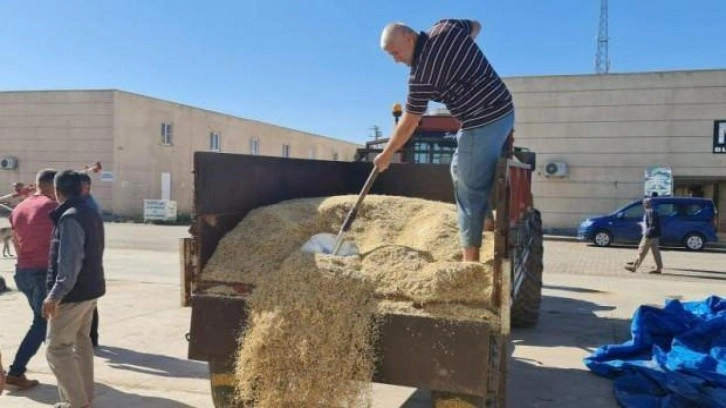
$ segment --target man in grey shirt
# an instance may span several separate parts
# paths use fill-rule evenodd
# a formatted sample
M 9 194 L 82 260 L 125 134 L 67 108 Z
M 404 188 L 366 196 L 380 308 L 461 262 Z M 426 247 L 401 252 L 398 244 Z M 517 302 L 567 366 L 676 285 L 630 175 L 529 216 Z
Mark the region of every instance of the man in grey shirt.
M 104 236 L 103 223 L 97 211 L 90 207 L 82 196 L 81 177 L 77 172 L 65 171 L 57 174 L 54 180 L 57 201 L 61 205 L 50 215 L 54 223 L 50 252 L 50 260 L 47 279 L 48 294 L 43 304 L 43 314 L 48 320 L 47 349 L 46 354 L 50 367 L 57 379 L 61 401 L 54 407 L 61 408 L 80 408 L 89 407 L 93 398 L 94 385 L 93 350 L 89 334 L 97 299 L 105 294 L 105 283 L 103 266 Z

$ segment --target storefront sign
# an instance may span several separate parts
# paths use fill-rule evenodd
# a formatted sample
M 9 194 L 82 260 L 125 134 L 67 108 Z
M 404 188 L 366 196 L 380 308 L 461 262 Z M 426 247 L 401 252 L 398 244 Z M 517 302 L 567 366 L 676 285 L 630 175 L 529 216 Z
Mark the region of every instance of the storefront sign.
M 726 154 L 726 120 L 714 121 L 713 151 L 714 154 Z
M 644 196 L 652 196 L 654 192 L 659 196 L 671 196 L 673 192 L 673 182 L 671 169 L 666 167 L 653 167 L 645 170 L 645 181 Z

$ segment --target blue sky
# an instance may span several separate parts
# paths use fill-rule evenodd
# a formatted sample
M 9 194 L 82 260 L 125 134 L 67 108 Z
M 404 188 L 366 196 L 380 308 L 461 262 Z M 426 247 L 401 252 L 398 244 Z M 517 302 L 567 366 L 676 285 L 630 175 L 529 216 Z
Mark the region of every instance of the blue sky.
M 407 67 L 395 64 L 379 47 L 380 30 L 389 21 L 402 21 L 422 31 L 441 18 L 472 18 L 484 24 L 478 42 L 501 76 L 568 74 L 590 74 L 593 70 L 600 0 L 358 1 L 334 0 L 199 1 L 173 0 L 44 1 L 2 0 L 0 8 L 0 90 L 115 88 L 361 143 L 367 141 L 372 125 L 379 125 L 386 135 L 392 129 L 391 104 L 405 101 Z M 726 0 L 610 0 L 610 40 L 611 72 L 726 68 L 725 22 Z

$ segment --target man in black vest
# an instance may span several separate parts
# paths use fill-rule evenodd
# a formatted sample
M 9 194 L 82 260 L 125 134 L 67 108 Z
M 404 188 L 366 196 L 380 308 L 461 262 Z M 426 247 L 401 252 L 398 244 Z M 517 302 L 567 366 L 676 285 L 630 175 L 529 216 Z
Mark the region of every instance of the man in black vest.
M 49 320 L 47 339 L 47 357 L 50 367 L 57 379 L 61 402 L 55 406 L 68 408 L 89 407 L 93 398 L 94 381 L 93 358 L 93 349 L 89 335 L 96 299 L 105 294 L 105 282 L 102 258 L 104 249 L 104 227 L 98 212 L 89 206 L 81 195 L 82 188 L 80 175 L 72 171 L 64 171 L 57 174 L 54 180 L 57 201 L 61 205 L 50 215 L 55 225 L 52 236 L 47 284 L 48 294 L 43 304 L 43 314 Z

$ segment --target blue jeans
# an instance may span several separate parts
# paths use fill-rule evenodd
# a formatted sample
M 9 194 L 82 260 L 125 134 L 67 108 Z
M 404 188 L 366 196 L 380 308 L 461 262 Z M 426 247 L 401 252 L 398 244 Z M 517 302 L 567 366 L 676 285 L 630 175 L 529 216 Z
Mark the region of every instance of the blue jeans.
M 14 279 L 18 288 L 27 298 L 33 313 L 33 321 L 28 331 L 22 341 L 17 352 L 13 363 L 10 367 L 8 374 L 15 376 L 21 376 L 25 373 L 27 364 L 36 353 L 46 337 L 47 322 L 42 315 L 42 304 L 46 295 L 46 281 L 47 269 L 30 269 L 16 268 Z
M 489 198 L 494 183 L 497 161 L 502 155 L 503 145 L 512 129 L 514 122 L 514 112 L 484 126 L 470 129 L 460 130 L 457 136 L 458 146 L 453 156 L 451 166 L 451 172 L 457 205 L 461 247 L 481 247 L 485 215 L 490 211 Z

